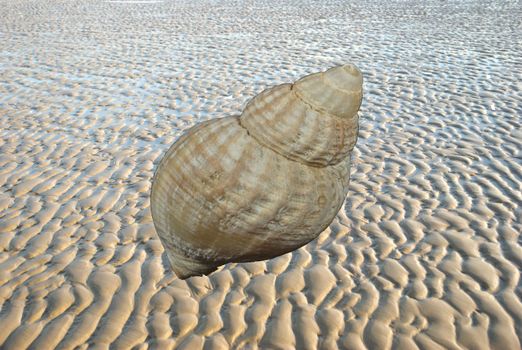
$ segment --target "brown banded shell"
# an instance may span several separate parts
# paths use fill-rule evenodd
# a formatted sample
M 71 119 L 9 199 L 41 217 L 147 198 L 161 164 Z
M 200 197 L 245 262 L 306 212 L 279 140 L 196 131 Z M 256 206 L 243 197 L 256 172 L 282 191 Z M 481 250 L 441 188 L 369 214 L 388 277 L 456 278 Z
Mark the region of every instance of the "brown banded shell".
M 234 116 L 204 122 L 191 128 L 171 146 L 157 168 L 152 185 L 151 206 L 154 224 L 166 251 L 173 269 L 180 278 L 209 273 L 227 262 L 243 262 L 268 259 L 296 249 L 312 240 L 329 225 L 342 205 L 348 191 L 350 155 L 357 138 L 357 113 L 362 97 L 362 75 L 352 64 L 308 76 L 292 84 L 284 84 L 266 90 L 251 100 L 240 117 Z

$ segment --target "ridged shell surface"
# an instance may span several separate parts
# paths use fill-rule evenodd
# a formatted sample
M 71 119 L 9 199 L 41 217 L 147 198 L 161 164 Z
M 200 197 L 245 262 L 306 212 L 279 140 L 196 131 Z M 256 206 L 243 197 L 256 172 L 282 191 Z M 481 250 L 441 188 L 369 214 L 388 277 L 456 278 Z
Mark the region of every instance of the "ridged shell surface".
M 264 91 L 248 103 L 241 117 L 241 123 L 257 141 L 290 159 L 298 161 L 313 166 L 324 166 L 336 164 L 348 156 L 356 143 L 358 128 L 358 118 L 356 114 L 348 118 L 339 118 L 323 111 L 319 111 L 301 99 L 295 92 L 294 86 L 290 84 L 283 84 Z M 281 122 L 282 118 L 286 122 Z
M 295 84 L 284 84 L 267 90 L 250 101 L 241 117 L 237 116 L 221 118 L 201 123 L 190 129 L 171 146 L 157 168 L 152 187 L 151 206 L 154 223 L 175 272 L 181 278 L 210 273 L 223 263 L 261 260 L 274 257 L 296 249 L 312 240 L 329 225 L 342 205 L 348 190 L 350 159 L 349 154 L 355 143 L 357 132 L 357 110 L 360 103 L 360 96 L 345 100 L 344 104 L 357 104 L 357 108 L 346 106 L 341 111 L 354 110 L 355 114 L 338 116 L 330 113 L 331 107 L 339 111 L 334 102 L 327 108 L 314 106 L 295 93 L 295 86 L 306 77 Z M 352 66 L 337 67 L 346 71 L 350 71 Z

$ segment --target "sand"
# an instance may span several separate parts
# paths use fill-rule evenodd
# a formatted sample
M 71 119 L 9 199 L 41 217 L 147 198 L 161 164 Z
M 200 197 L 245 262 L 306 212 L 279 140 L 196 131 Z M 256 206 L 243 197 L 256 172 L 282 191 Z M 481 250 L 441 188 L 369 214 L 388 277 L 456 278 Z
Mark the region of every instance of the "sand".
M 460 349 L 521 349 L 522 309 L 520 284 L 522 215 L 522 8 L 518 2 L 419 2 L 271 1 L 118 1 L 0 0 L 0 349 Z M 365 74 L 365 95 L 361 111 L 360 137 L 353 155 L 352 183 L 345 205 L 330 227 L 317 240 L 296 251 L 269 261 L 228 265 L 210 276 L 179 281 L 170 269 L 152 223 L 149 207 L 150 180 L 161 156 L 182 131 L 200 121 L 239 113 L 249 98 L 270 85 L 289 82 L 305 74 L 347 62 L 355 62 Z

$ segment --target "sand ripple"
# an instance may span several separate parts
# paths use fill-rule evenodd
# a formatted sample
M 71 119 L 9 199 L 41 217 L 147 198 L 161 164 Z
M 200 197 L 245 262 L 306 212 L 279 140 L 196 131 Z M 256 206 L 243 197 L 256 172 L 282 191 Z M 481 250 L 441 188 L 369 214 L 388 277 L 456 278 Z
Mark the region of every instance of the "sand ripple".
M 255 3 L 166 1 L 0 1 L 0 273 L 0 348 L 5 349 L 362 349 L 520 349 L 522 329 L 520 274 L 522 263 L 522 119 L 521 6 L 515 2 L 418 3 L 358 2 L 260 1 Z M 239 112 L 249 98 L 270 84 L 292 81 L 302 75 L 348 61 L 356 62 L 365 74 L 365 97 L 361 112 L 361 134 L 355 151 L 351 188 L 346 203 L 334 222 L 317 240 L 293 253 L 266 262 L 231 264 L 210 276 L 180 281 L 170 272 L 151 220 L 149 205 L 150 180 L 161 155 L 183 130 L 197 122 Z

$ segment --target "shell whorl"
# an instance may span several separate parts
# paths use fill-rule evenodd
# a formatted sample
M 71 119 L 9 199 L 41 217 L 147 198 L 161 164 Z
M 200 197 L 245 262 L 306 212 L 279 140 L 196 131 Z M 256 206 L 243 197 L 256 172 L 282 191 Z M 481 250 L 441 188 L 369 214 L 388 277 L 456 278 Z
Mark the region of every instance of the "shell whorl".
M 322 167 L 336 164 L 349 155 L 356 142 L 358 130 L 358 118 L 357 113 L 362 100 L 362 74 L 354 65 L 350 64 L 332 68 L 326 71 L 309 75 L 300 79 L 293 84 L 282 84 L 266 90 L 255 97 L 248 103 L 240 119 L 241 123 L 256 140 L 263 145 L 292 160 L 298 161 L 311 166 Z
M 290 161 L 268 148 L 260 146 L 239 123 L 239 118 L 231 116 L 204 122 L 190 129 L 169 149 L 157 168 L 152 186 L 151 209 L 155 227 L 166 249 L 172 267 L 180 278 L 210 273 L 220 265 L 232 261 L 236 262 L 262 260 L 283 254 L 310 241 L 326 228 L 340 208 L 347 193 L 349 176 L 350 159 L 331 167 L 322 168 L 306 166 L 298 162 Z

